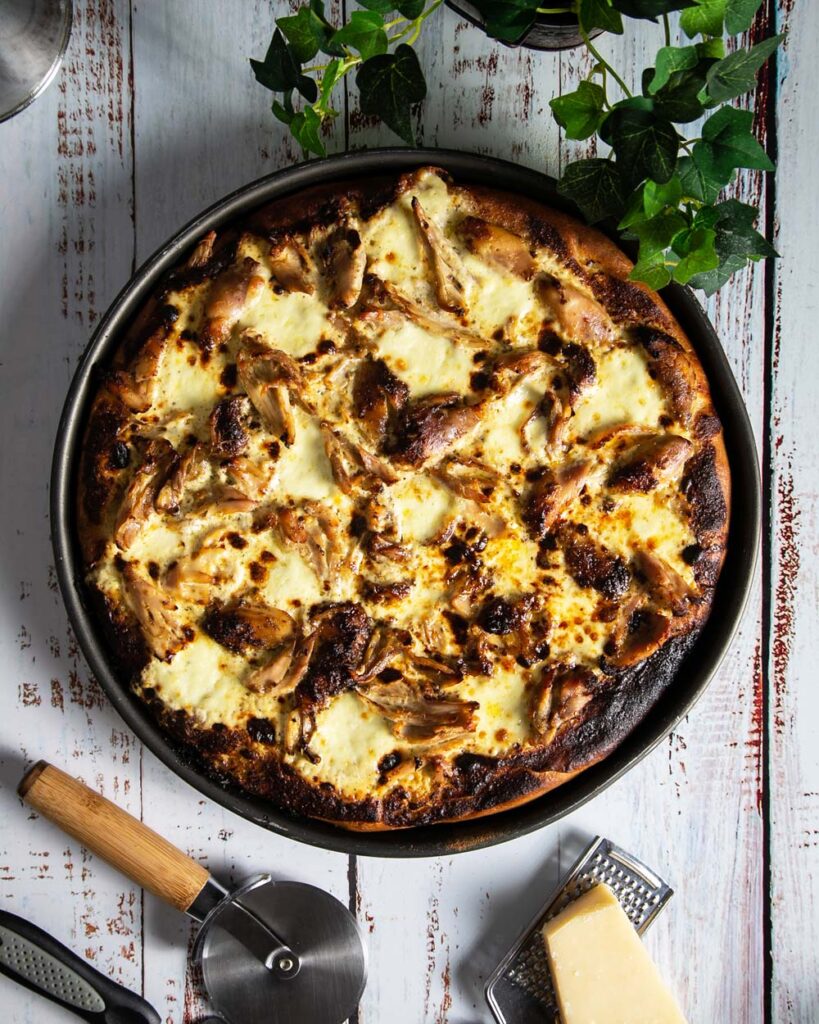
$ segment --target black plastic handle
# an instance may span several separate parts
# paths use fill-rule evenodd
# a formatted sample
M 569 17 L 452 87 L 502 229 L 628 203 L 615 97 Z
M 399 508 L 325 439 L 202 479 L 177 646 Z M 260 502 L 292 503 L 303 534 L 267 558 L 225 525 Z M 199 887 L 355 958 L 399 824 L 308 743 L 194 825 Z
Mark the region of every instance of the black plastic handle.
M 43 930 L 16 915 L 0 910 L 0 972 L 22 985 L 42 995 L 93 1024 L 161 1024 L 161 1017 L 144 999 L 100 973 Z

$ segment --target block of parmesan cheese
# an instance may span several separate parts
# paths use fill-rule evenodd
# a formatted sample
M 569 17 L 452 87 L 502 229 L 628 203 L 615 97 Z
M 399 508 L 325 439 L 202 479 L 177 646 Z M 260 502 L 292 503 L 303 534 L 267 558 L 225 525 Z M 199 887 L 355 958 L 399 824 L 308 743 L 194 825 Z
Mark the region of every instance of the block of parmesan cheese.
M 684 1016 L 670 991 L 665 986 L 657 969 L 613 892 L 605 884 L 599 884 L 579 897 L 544 926 L 543 934 L 563 1024 L 686 1024 Z

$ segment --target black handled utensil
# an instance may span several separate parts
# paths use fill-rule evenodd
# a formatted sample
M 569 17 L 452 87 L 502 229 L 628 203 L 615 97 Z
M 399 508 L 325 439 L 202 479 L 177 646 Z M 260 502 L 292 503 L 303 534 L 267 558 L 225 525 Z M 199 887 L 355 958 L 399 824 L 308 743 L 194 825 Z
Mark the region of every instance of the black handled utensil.
M 12 980 L 49 999 L 92 1024 L 160 1024 L 161 1017 L 152 1006 L 139 996 L 105 976 L 46 932 L 28 921 L 8 912 L 0 911 L 0 971 Z

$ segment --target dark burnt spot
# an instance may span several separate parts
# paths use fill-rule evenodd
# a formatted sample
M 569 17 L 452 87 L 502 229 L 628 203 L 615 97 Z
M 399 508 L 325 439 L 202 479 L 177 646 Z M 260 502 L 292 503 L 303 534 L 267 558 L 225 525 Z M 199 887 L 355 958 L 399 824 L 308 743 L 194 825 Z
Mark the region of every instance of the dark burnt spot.
M 409 390 L 406 384 L 392 372 L 384 360 L 365 359 L 360 365 L 356 373 L 353 385 L 353 410 L 357 418 L 361 420 L 371 438 L 381 444 L 396 414 L 403 409 L 409 398 Z
M 592 274 L 590 281 L 594 297 L 604 305 L 611 319 L 619 324 L 634 325 L 650 324 L 658 326 L 666 326 L 668 321 L 665 315 L 649 294 L 634 284 L 603 272 Z
M 260 553 L 259 558 L 262 563 L 269 564 L 275 563 L 277 559 L 274 553 L 268 550 L 264 550 Z
M 274 723 L 268 719 L 255 717 L 250 717 L 247 722 L 247 731 L 253 741 L 266 745 L 274 745 L 276 742 L 276 732 Z
M 326 605 L 313 615 L 316 625 L 317 643 L 305 677 L 297 688 L 296 693 L 300 705 L 305 706 L 315 705 L 320 706 L 337 694 L 351 687 L 354 683 L 353 674 L 363 658 L 373 630 L 372 621 L 360 605 L 349 602 Z
M 331 339 L 324 338 L 320 340 L 317 346 L 317 352 L 321 355 L 334 354 L 337 350 L 336 343 Z
M 454 768 L 460 777 L 463 788 L 466 793 L 475 793 L 482 787 L 493 774 L 493 770 L 497 764 L 497 759 L 489 756 L 467 752 L 458 755 L 454 761 Z
M 191 626 L 187 625 L 182 627 L 182 634 L 184 638 L 188 643 L 192 642 L 195 638 L 196 634 L 194 629 Z
M 506 635 L 521 627 L 523 620 L 523 606 L 519 603 L 513 603 L 497 596 L 485 604 L 479 613 L 477 621 L 479 626 L 486 632 L 497 635 Z
M 247 547 L 247 541 L 240 535 L 234 531 L 228 534 L 227 537 L 228 542 L 234 549 L 241 550 Z
M 111 469 L 120 470 L 125 468 L 129 465 L 130 459 L 130 453 L 127 444 L 121 441 L 117 441 L 111 448 L 109 458 L 109 465 Z
M 238 380 L 238 371 L 236 363 L 228 363 L 223 369 L 220 375 L 220 382 L 223 387 L 228 390 L 235 388 Z
M 362 515 L 357 513 L 352 515 L 349 526 L 350 533 L 353 537 L 358 538 L 362 537 L 367 531 L 367 519 Z
M 596 376 L 596 364 L 588 350 L 583 346 L 573 343 L 567 343 L 562 346 L 561 353 L 567 365 L 567 374 L 569 378 L 569 389 L 572 396 L 577 396 L 583 390 L 595 382 Z
M 694 427 L 694 434 L 700 440 L 708 440 L 716 436 L 721 430 L 721 423 L 718 417 L 714 414 L 701 413 L 697 416 Z
M 489 353 L 486 351 L 478 351 L 474 353 L 472 358 L 473 362 L 478 365 L 485 363 L 489 357 Z
M 402 678 L 401 672 L 397 669 L 391 667 L 387 667 L 380 672 L 377 677 L 381 681 L 387 683 L 397 681 Z
M 165 304 L 158 309 L 157 314 L 157 325 L 169 329 L 175 324 L 179 316 L 179 310 L 174 306 L 170 304 Z
M 267 579 L 268 573 L 267 569 L 258 562 L 254 561 L 249 564 L 249 571 L 252 581 L 257 584 L 261 584 Z
M 453 611 L 448 610 L 444 610 L 443 615 L 450 627 L 455 642 L 458 646 L 462 647 L 466 645 L 468 639 L 469 629 L 469 624 L 467 620 Z
M 552 356 L 557 356 L 561 350 L 562 346 L 562 340 L 558 334 L 553 330 L 551 321 L 542 324 L 538 339 L 538 346 L 539 350 Z
M 179 336 L 182 341 L 198 342 L 198 337 L 197 333 L 193 330 L 189 328 L 186 328 L 181 331 Z
M 153 561 L 149 561 L 147 568 L 150 576 L 153 580 L 158 580 L 160 573 L 160 567 L 157 562 L 152 560 Z
M 402 599 L 408 596 L 412 589 L 413 583 L 409 581 L 385 582 L 387 583 L 366 580 L 362 582 L 362 596 L 366 599 L 378 603 L 386 603 Z
M 727 519 L 727 506 L 716 467 L 716 454 L 713 445 L 708 443 L 686 462 L 681 488 L 691 507 L 691 522 L 695 535 L 700 543 L 707 548 L 711 535 L 724 527 Z
M 476 371 L 471 374 L 470 379 L 471 390 L 480 391 L 486 390 L 492 386 L 492 379 L 491 375 L 483 371 Z
M 275 439 L 270 441 L 265 445 L 272 461 L 276 461 L 280 457 L 281 451 L 281 443 Z
M 113 493 L 113 480 L 108 476 L 111 453 L 120 439 L 118 435 L 126 429 L 127 419 L 122 409 L 105 400 L 101 400 L 96 406 L 89 423 L 82 457 L 83 507 L 88 520 L 95 525 L 100 523 Z
M 617 600 L 625 593 L 630 584 L 632 575 L 623 559 L 610 551 L 590 537 L 580 528 L 585 524 L 568 524 L 560 529 L 559 540 L 568 572 L 580 586 L 593 588 L 610 600 Z
M 681 556 L 685 563 L 690 566 L 695 566 L 702 556 L 704 551 L 703 547 L 698 544 L 687 545 L 682 551 Z
M 228 458 L 238 456 L 246 449 L 248 442 L 248 435 L 242 422 L 246 401 L 243 396 L 233 396 L 224 399 L 217 404 L 210 416 L 211 446 L 214 454 L 219 457 Z
M 379 779 L 378 778 L 379 785 L 385 785 L 388 780 L 389 773 L 399 766 L 402 762 L 402 754 L 398 751 L 392 751 L 381 758 L 378 763 Z
M 555 226 L 532 212 L 527 217 L 528 224 L 527 232 L 530 242 L 538 246 L 542 246 L 550 250 L 562 261 L 570 260 L 573 265 L 575 261 L 571 258 L 566 241 Z

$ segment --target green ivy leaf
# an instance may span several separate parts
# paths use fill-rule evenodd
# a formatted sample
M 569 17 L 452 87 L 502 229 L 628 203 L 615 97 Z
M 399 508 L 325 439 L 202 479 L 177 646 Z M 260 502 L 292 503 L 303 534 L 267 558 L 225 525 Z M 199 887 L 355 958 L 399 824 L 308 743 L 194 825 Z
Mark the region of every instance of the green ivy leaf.
M 610 0 L 613 7 L 623 14 L 631 17 L 649 20 L 654 20 L 664 14 L 668 14 L 690 6 L 693 0 Z
M 602 87 L 590 81 L 582 81 L 575 92 L 565 94 L 550 101 L 550 106 L 559 125 L 564 128 L 567 138 L 578 140 L 586 139 L 595 133 L 599 127 L 603 116 L 605 94 Z
M 305 107 L 303 111 L 295 114 L 290 123 L 290 131 L 306 152 L 311 152 L 319 156 L 325 156 L 325 149 L 320 137 L 321 117 L 312 107 Z
M 651 260 L 659 253 L 663 253 L 671 246 L 672 242 L 681 232 L 685 232 L 688 227 L 688 222 L 685 216 L 678 210 L 663 212 L 656 216 L 633 226 L 631 232 L 640 241 L 640 261 Z
M 674 280 L 681 284 L 687 284 L 695 275 L 712 271 L 719 266 L 720 260 L 715 248 L 716 232 L 712 229 L 699 227 L 695 227 L 678 236 L 674 241 L 674 251 L 681 257 L 673 271 Z
M 309 6 L 300 7 L 295 15 L 277 19 L 276 24 L 288 41 L 295 59 L 301 63 L 311 60 L 318 52 L 326 36 L 326 28 L 321 20 Z
M 396 4 L 396 8 L 402 16 L 409 20 L 413 20 L 418 17 L 425 8 L 426 0 L 405 0 Z
M 281 31 L 277 29 L 274 34 L 263 61 L 251 59 L 250 63 L 257 81 L 267 89 L 277 92 L 284 92 L 297 86 L 300 78 L 300 63 L 296 60 Z
M 672 279 L 672 272 L 666 264 L 665 255 L 661 253 L 650 259 L 639 259 L 631 271 L 630 279 L 643 282 L 656 291 L 666 287 Z
M 612 5 L 611 0 L 579 0 L 578 15 L 581 26 L 587 33 L 594 29 L 599 28 L 617 34 L 623 34 L 623 27 L 621 15 Z
M 691 69 L 697 66 L 699 59 L 696 47 L 692 46 L 685 47 L 663 47 L 658 51 L 653 78 L 649 82 L 647 91 L 649 95 L 655 95 L 661 88 L 667 84 L 674 73 Z
M 724 39 L 720 38 L 712 38 L 700 42 L 696 44 L 696 48 L 698 55 L 702 58 L 717 60 L 721 59 L 726 55 Z
M 287 90 L 283 96 L 284 103 L 274 99 L 272 105 L 272 111 L 278 120 L 289 126 L 295 114 L 292 102 L 292 90 Z
M 747 31 L 753 23 L 756 14 L 763 0 L 727 0 L 725 18 L 725 29 L 732 36 Z
M 772 171 L 774 166 L 764 149 L 753 134 L 753 112 L 728 106 L 721 108 L 704 123 L 702 131 L 703 140 L 694 146 L 695 158 L 701 165 L 709 167 L 715 180 L 721 178 L 727 184 L 731 179 L 733 170 L 739 167 Z
M 655 217 L 666 207 L 677 207 L 683 195 L 682 185 L 678 176 L 674 175 L 667 183 L 659 184 L 652 180 L 646 181 L 642 194 L 643 205 L 646 216 L 650 218 Z
M 700 34 L 705 35 L 720 36 L 723 31 L 723 24 L 727 0 L 695 0 L 696 6 L 690 7 L 682 12 L 680 19 L 680 26 L 689 38 L 693 38 Z
M 589 222 L 594 223 L 610 216 L 621 217 L 625 206 L 626 192 L 619 170 L 613 161 L 594 158 L 576 161 L 568 165 L 558 184 L 559 193 L 574 201 Z
M 668 181 L 674 173 L 679 146 L 679 136 L 671 123 L 656 116 L 653 111 L 618 105 L 607 118 L 605 124 L 621 170 L 625 169 L 627 179 L 636 183 L 645 178 L 650 178 L 661 184 Z
M 342 76 L 343 61 L 337 58 L 330 62 L 324 70 L 321 80 L 318 106 L 322 112 L 335 116 L 336 112 L 330 105 L 330 97 L 334 87 Z
M 704 84 L 708 64 L 701 60 L 694 69 L 673 73 L 668 82 L 654 97 L 654 109 L 658 116 L 675 123 L 687 123 L 697 120 L 703 115 L 705 108 L 698 96 Z
M 396 9 L 394 0 L 358 0 L 359 6 L 369 10 L 374 11 L 380 14 L 385 15 Z
M 365 61 L 374 56 L 385 54 L 388 48 L 388 41 L 384 26 L 384 19 L 379 13 L 372 11 L 357 11 L 352 12 L 349 21 L 333 34 L 330 40 L 331 45 L 341 47 L 347 47 L 359 53 Z
M 491 37 L 507 42 L 514 43 L 523 37 L 533 25 L 537 17 L 538 0 L 474 0 L 474 5 L 484 18 L 485 30 Z
M 410 116 L 412 104 L 422 101 L 426 94 L 426 83 L 415 51 L 408 45 L 400 44 L 393 54 L 384 54 L 371 57 L 360 66 L 356 75 L 356 81 L 360 94 L 360 106 L 364 114 L 377 116 L 408 144 L 412 146 L 415 142 Z
M 685 195 L 700 202 L 708 204 L 715 202 L 725 183 L 713 177 L 708 167 L 702 167 L 693 157 L 683 157 L 678 162 L 678 175 Z
M 716 105 L 741 95 L 753 89 L 756 83 L 756 77 L 759 70 L 785 37 L 781 34 L 766 39 L 749 49 L 740 49 L 710 67 L 706 77 L 706 85 L 700 98 L 709 105 Z
M 719 204 L 710 211 L 715 218 L 716 241 L 715 246 L 720 262 L 718 268 L 695 275 L 689 282 L 693 287 L 700 288 L 710 295 L 719 290 L 735 272 L 744 268 L 748 261 L 757 261 L 764 258 L 775 257 L 777 253 L 767 240 L 754 227 L 758 214 L 756 208 L 732 199 Z

